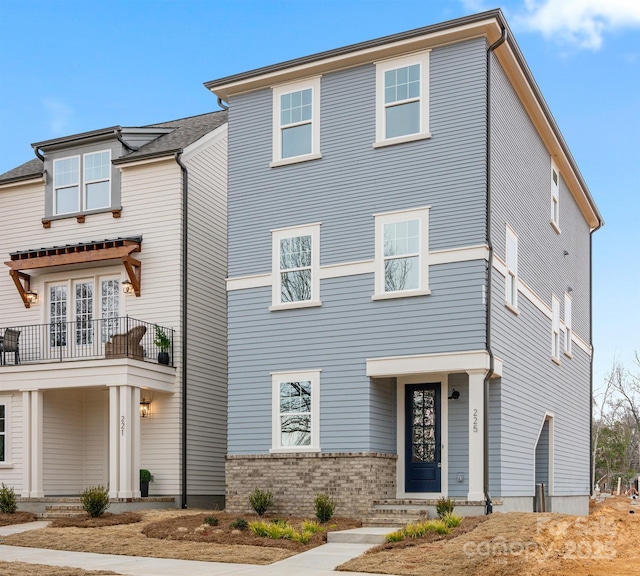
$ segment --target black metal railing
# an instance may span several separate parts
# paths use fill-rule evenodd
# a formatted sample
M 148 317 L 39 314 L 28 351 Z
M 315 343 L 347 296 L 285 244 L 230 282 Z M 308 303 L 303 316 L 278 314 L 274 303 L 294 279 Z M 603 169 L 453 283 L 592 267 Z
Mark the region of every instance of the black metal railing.
M 68 322 L 52 322 L 46 324 L 0 327 L 0 368 L 6 365 L 25 364 L 48 362 L 61 362 L 82 359 L 128 357 L 151 362 L 157 362 L 173 366 L 174 350 L 174 329 L 124 316 L 97 320 L 91 319 Z M 155 344 L 159 331 L 166 336 L 166 345 L 161 348 Z

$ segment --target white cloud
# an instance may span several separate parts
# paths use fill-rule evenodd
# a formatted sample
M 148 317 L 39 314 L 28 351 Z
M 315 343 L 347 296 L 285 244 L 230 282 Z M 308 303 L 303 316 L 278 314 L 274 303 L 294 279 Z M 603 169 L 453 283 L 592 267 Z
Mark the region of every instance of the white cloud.
M 604 34 L 615 29 L 640 27 L 640 0 L 525 0 L 525 12 L 516 16 L 516 21 L 530 29 L 541 32 L 547 37 L 556 37 L 582 47 L 597 50 L 602 46 Z
M 43 98 L 43 104 L 47 112 L 49 127 L 50 131 L 55 135 L 59 135 L 66 134 L 69 121 L 73 113 L 73 109 L 66 104 L 54 98 L 48 97 Z

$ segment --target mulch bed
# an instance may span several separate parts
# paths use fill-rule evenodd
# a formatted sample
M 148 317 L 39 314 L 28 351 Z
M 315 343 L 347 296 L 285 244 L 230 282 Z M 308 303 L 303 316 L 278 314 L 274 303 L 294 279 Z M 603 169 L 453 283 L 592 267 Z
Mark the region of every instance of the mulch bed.
M 37 520 L 37 515 L 30 512 L 22 511 L 18 511 L 12 514 L 0 513 L 0 526 L 5 526 L 30 522 Z
M 73 527 L 88 528 L 98 528 L 102 527 L 136 523 L 141 521 L 142 517 L 139 513 L 131 512 L 126 512 L 118 514 L 106 513 L 98 517 L 82 516 L 55 519 L 51 522 L 50 527 L 57 528 Z
M 275 539 L 257 536 L 249 529 L 242 530 L 232 529 L 229 524 L 240 517 L 249 523 L 258 520 L 270 521 L 276 518 L 286 521 L 298 530 L 303 520 L 310 520 L 314 518 L 264 516 L 260 518 L 256 515 L 236 515 L 215 511 L 215 512 L 178 517 L 160 521 L 150 524 L 143 529 L 142 533 L 149 538 L 184 541 L 203 542 L 231 545 L 242 545 L 271 547 L 297 551 L 303 551 L 326 543 L 328 531 L 353 529 L 361 527 L 361 522 L 353 519 L 336 517 L 321 525 L 323 530 L 314 534 L 306 544 L 284 539 Z M 210 526 L 204 523 L 205 519 L 210 516 L 215 516 L 219 522 L 217 526 Z

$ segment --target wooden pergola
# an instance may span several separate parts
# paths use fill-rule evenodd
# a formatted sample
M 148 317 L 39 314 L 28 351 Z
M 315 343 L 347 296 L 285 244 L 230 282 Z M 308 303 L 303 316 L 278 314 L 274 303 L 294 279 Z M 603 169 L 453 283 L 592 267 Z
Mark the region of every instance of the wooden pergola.
M 48 268 L 66 265 L 79 264 L 112 260 L 121 260 L 126 270 L 136 296 L 140 297 L 141 277 L 141 262 L 132 257 L 132 253 L 141 251 L 142 236 L 109 240 L 96 241 L 15 252 L 10 254 L 10 260 L 4 263 L 10 268 L 9 273 L 14 282 L 26 308 L 30 308 L 31 276 L 23 271 L 30 270 Z

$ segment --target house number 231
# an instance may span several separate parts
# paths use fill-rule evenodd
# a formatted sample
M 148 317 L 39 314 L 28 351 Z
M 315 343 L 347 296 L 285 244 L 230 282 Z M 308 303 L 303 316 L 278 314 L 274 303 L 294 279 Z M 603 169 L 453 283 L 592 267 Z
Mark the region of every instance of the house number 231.
M 477 409 L 474 409 L 473 412 L 473 432 L 476 433 L 478 432 L 478 413 Z
M 125 434 L 125 417 L 123 414 L 121 417 L 120 427 L 121 425 L 121 435 L 124 436 Z

